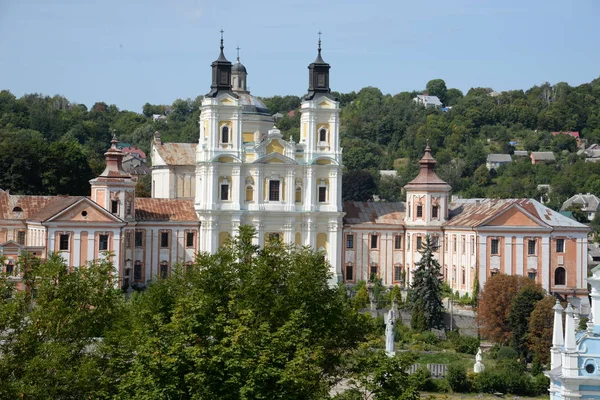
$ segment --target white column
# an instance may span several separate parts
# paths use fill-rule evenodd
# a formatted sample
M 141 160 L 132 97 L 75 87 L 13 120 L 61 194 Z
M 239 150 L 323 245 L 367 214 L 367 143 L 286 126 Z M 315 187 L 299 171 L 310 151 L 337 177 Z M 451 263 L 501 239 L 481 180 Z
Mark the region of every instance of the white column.
M 285 196 L 286 208 L 287 211 L 295 211 L 295 167 L 288 167 L 286 171 L 285 186 L 286 184 L 286 192 Z M 292 242 L 287 242 L 290 243 Z
M 240 165 L 235 165 L 232 169 L 232 185 L 231 189 L 232 193 L 232 206 L 234 210 L 240 210 L 240 197 L 243 187 L 244 187 L 240 171 Z
M 542 286 L 545 290 L 550 291 L 550 237 L 545 235 L 542 239 L 542 246 L 541 250 L 542 260 Z
M 504 270 L 506 274 L 512 274 L 511 265 L 512 267 L 512 237 L 510 236 L 505 236 L 505 249 L 504 266 Z M 517 265 L 519 264 L 519 260 L 517 260 Z
M 327 251 L 328 257 L 331 267 L 332 276 L 329 282 L 330 286 L 335 286 L 342 280 L 341 269 L 341 253 L 342 231 L 337 220 L 330 220 L 328 230 L 328 246 Z
M 316 225 L 314 220 L 312 217 L 308 217 L 305 222 L 306 226 L 306 235 L 304 245 L 314 248 L 316 244 L 316 235 L 315 231 L 316 229 Z
M 261 166 L 255 172 L 254 170 L 253 175 L 255 182 L 255 186 L 256 190 L 255 195 L 255 201 L 259 208 L 259 209 L 263 209 L 264 197 L 264 181 L 263 170 Z
M 329 172 L 329 203 L 331 207 L 335 206 L 336 211 L 342 211 L 341 196 L 339 177 L 339 167 L 334 165 L 331 168 Z
M 122 274 L 122 270 L 121 249 L 121 238 L 120 231 L 117 231 L 113 232 L 113 249 L 114 257 L 112 261 L 113 263 L 114 268 L 118 271 L 119 274 Z
M 526 276 L 525 272 L 524 257 L 524 239 L 522 236 L 518 236 L 517 238 L 516 236 L 516 273 L 519 275 Z
M 304 210 L 307 211 L 313 211 L 315 208 L 315 203 L 316 179 L 316 174 L 313 166 L 308 166 L 306 170 L 306 174 Z
M 480 235 L 478 239 L 479 239 L 479 254 L 477 255 L 479 260 L 479 271 L 478 278 L 481 288 L 485 285 L 487 278 L 487 235 Z
M 219 197 L 220 195 L 219 169 L 217 166 L 211 165 L 209 168 L 210 180 L 211 183 L 208 191 L 209 197 L 211 203 L 208 205 L 207 209 L 218 209 L 217 205 L 220 201 Z
M 80 231 L 75 231 L 74 234 L 74 252 L 73 254 L 74 260 L 71 260 L 71 264 L 75 266 L 80 266 L 81 258 L 81 254 Z
M 293 222 L 294 222 L 293 218 L 287 218 L 284 225 L 283 226 L 283 242 L 287 244 L 293 244 L 295 240 L 293 228 L 294 226 Z
M 562 322 L 563 309 L 558 298 L 554 307 L 553 306 L 554 313 L 554 317 L 553 334 L 551 352 L 551 370 L 560 366 L 561 366 L 561 362 L 560 351 L 564 341 Z

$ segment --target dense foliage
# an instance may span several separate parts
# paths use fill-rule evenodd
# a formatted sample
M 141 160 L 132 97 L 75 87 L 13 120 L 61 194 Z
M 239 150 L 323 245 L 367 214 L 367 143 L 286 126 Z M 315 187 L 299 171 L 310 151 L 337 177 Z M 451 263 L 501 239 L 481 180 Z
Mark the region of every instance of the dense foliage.
M 550 205 L 555 208 L 576 192 L 600 193 L 600 164 L 588 163 L 575 154 L 576 140 L 566 135 L 551 136 L 552 131 L 579 131 L 584 141 L 590 144 L 600 141 L 600 77 L 589 83 L 573 87 L 565 83 L 539 85 L 526 90 L 514 90 L 491 95 L 492 89 L 472 88 L 464 95 L 458 89 L 448 88 L 442 79 L 434 79 L 427 83 L 425 92 L 436 95 L 451 109 L 428 109 L 416 105 L 413 99 L 418 93 L 383 94 L 378 88 L 367 87 L 357 92 L 333 94 L 341 101 L 341 131 L 345 165 L 348 172 L 368 171 L 373 179 L 346 180 L 344 199 L 361 200 L 375 193 L 387 201 L 399 200 L 398 189 L 414 177 L 418 170 L 417 161 L 428 141 L 438 162 L 438 174 L 453 186 L 453 191 L 466 197 L 540 197 L 539 184 L 551 184 Z M 98 102 L 89 109 L 84 105 L 71 103 L 62 96 L 50 97 L 32 93 L 17 99 L 9 91 L 1 91 L 0 97 L 0 187 L 17 193 L 84 194 L 89 190 L 87 182 L 91 174 L 100 172 L 103 164 L 102 156 L 114 131 L 120 139 L 148 151 L 153 131 L 160 131 L 164 141 L 193 142 L 197 140 L 200 98 L 174 101 L 172 105 L 144 105 L 141 113 L 119 110 L 116 106 Z M 272 112 L 283 115 L 276 123 L 286 137 L 290 135 L 298 141 L 300 97 L 287 95 L 262 99 Z M 515 150 L 554 150 L 558 163 L 533 165 L 525 158 L 491 172 L 483 166 L 489 153 L 511 153 Z M 379 180 L 379 169 L 397 169 L 398 179 Z M 64 149 L 50 148 L 53 142 L 61 142 Z M 162 119 L 155 121 L 152 115 L 163 115 Z M 66 178 L 63 171 L 75 171 Z M 59 157 L 67 152 L 70 157 Z
M 347 300 L 346 294 L 328 286 L 329 266 L 319 254 L 306 249 L 298 250 L 276 243 L 260 251 L 252 244 L 252 228 L 242 227 L 238 238 L 214 255 L 199 255 L 196 264 L 184 270 L 176 268 L 169 278 L 152 283 L 149 288 L 126 302 L 111 280 L 113 271 L 109 262 L 95 263 L 70 272 L 57 255 L 46 261 L 28 258 L 19 265 L 31 290 L 10 294 L 11 284 L 5 276 L 1 281 L 0 321 L 0 398 L 44 398 L 249 399 L 320 399 L 328 397 L 329 389 L 342 372 L 344 355 L 358 346 L 372 329 L 371 316 L 358 314 Z

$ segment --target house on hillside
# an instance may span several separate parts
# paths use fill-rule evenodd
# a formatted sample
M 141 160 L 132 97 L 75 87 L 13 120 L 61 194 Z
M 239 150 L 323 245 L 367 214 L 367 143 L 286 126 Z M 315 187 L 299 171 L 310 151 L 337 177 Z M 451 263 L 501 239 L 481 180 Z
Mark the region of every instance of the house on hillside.
M 596 195 L 588 193 L 586 194 L 581 194 L 581 193 L 573 196 L 564 202 L 561 207 L 561 211 L 570 209 L 573 207 L 580 207 L 581 210 L 586 213 L 587 218 L 590 222 L 595 219 L 596 215 L 600 210 L 600 199 Z
M 523 150 L 515 150 L 513 154 L 514 157 L 528 157 L 529 155 L 527 151 Z
M 556 162 L 556 159 L 553 152 L 531 152 L 530 157 L 532 164 L 544 163 L 552 163 Z
M 552 132 L 552 136 L 556 136 L 560 134 L 567 135 L 568 135 L 576 139 L 578 147 L 581 143 L 580 132 L 577 132 L 569 131 L 567 132 Z
M 418 104 L 427 107 L 434 107 L 439 108 L 443 107 L 441 102 L 437 96 L 430 96 L 426 94 L 422 94 L 424 95 L 418 95 L 412 100 L 414 101 Z
M 512 162 L 512 158 L 510 154 L 489 154 L 487 157 L 486 163 L 486 167 L 490 170 L 494 170 L 498 169 L 501 165 L 507 164 Z

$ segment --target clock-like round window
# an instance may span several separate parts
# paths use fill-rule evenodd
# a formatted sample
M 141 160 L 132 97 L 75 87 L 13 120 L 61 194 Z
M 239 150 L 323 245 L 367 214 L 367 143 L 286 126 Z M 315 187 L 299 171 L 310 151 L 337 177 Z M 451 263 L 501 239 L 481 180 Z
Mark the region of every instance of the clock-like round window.
M 585 366 L 586 373 L 592 374 L 594 373 L 596 368 L 594 364 L 592 363 L 590 363 Z

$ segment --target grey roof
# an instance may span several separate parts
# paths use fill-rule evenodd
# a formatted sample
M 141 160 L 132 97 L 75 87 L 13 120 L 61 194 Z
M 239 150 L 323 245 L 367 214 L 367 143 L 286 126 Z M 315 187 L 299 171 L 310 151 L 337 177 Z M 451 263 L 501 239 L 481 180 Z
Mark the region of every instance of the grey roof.
M 538 161 L 554 161 L 556 160 L 553 152 L 532 152 L 531 154 L 534 159 Z
M 505 163 L 512 162 L 512 158 L 510 154 L 489 154 L 487 157 L 487 162 L 494 163 Z
M 528 156 L 528 152 L 523 150 L 524 151 L 514 151 L 514 156 Z
M 259 114 L 266 115 L 270 117 L 271 115 L 268 109 L 264 103 L 258 98 L 248 93 L 237 93 L 244 114 Z
M 581 210 L 587 212 L 595 212 L 599 211 L 600 205 L 600 199 L 596 196 L 590 193 L 586 194 L 580 194 L 577 194 L 565 201 L 561 207 L 561 210 L 565 210 L 569 208 L 574 205 L 578 205 L 581 206 Z
M 417 98 L 427 105 L 431 104 L 432 105 L 441 106 L 442 104 L 441 102 L 437 96 L 421 95 L 417 95 Z

